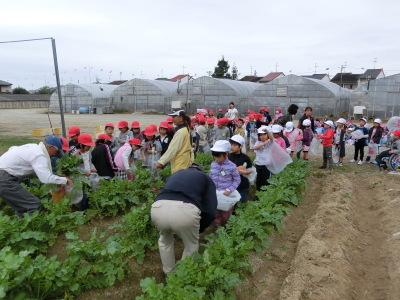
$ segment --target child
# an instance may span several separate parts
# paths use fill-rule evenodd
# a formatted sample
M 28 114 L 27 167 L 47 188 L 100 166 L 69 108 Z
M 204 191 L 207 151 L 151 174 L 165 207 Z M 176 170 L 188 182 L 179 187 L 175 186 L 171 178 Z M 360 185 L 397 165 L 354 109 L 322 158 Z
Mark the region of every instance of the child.
M 115 165 L 118 169 L 116 176 L 119 179 L 124 179 L 133 180 L 134 176 L 133 172 L 130 166 L 133 161 L 131 158 L 132 156 L 132 152 L 135 152 L 141 148 L 141 141 L 136 138 L 131 138 L 122 146 L 118 150 L 115 156 L 114 161 Z
M 155 125 L 149 125 L 144 129 L 143 134 L 144 136 L 142 152 L 143 156 L 143 166 L 146 167 L 153 169 L 155 166 L 155 162 L 157 162 L 160 157 L 160 154 L 162 150 L 162 147 L 160 141 L 156 140 L 155 136 L 157 132 L 157 126 Z
M 253 149 L 254 145 L 256 142 L 258 138 L 257 137 L 257 124 L 256 124 L 258 116 L 254 113 L 250 113 L 249 116 L 249 121 L 246 126 L 247 136 L 247 138 L 249 142 L 249 149 Z
M 282 117 L 283 116 L 282 109 L 283 108 L 277 107 L 275 110 L 274 121 L 273 119 L 274 123 L 277 123 L 278 119 Z
M 236 123 L 236 128 L 234 132 L 234 135 L 238 135 L 242 136 L 246 141 L 246 131 L 244 127 L 243 128 L 244 122 L 244 120 L 240 118 L 239 118 Z M 242 153 L 246 153 L 246 143 L 244 143 L 241 148 Z
M 324 122 L 324 126 L 325 132 L 323 133 L 318 136 L 321 140 L 322 138 L 323 152 L 323 166 L 320 167 L 320 169 L 327 169 L 327 168 L 331 169 L 333 166 L 332 152 L 332 148 L 334 136 L 334 125 L 332 121 L 329 120 Z
M 119 135 L 117 139 L 117 148 L 119 148 L 126 143 L 129 139 L 133 138 L 133 133 L 130 131 L 129 130 L 127 121 L 120 121 L 118 124 L 119 131 L 120 131 Z
M 70 148 L 76 148 L 76 147 L 78 144 L 78 138 L 80 134 L 80 128 L 77 126 L 71 126 L 68 131 L 69 145 Z
M 230 196 L 229 195 L 236 190 L 240 183 L 240 175 L 237 169 L 235 164 L 228 159 L 228 153 L 230 152 L 231 146 L 229 142 L 225 140 L 220 140 L 215 142 L 215 145 L 211 149 L 214 160 L 211 164 L 210 177 L 213 181 L 216 187 L 216 191 L 225 191 L 222 193 L 226 196 Z M 214 221 L 214 225 L 218 226 L 226 223 L 233 211 L 233 207 L 227 211 L 217 210 L 217 212 Z
M 343 166 L 343 159 L 345 156 L 345 152 L 346 132 L 347 130 L 346 121 L 344 118 L 340 118 L 340 119 L 336 121 L 337 128 L 336 129 L 335 136 L 334 141 L 335 139 L 335 147 L 336 151 L 339 151 L 339 157 L 338 166 Z
M 282 129 L 283 128 L 279 125 L 278 124 L 274 124 L 271 129 L 274 139 L 274 140 L 282 149 L 286 150 L 287 147 L 286 144 L 285 140 L 284 140 L 281 135 Z
M 390 135 L 390 142 L 389 140 L 390 149 L 382 152 L 376 157 L 376 161 L 381 170 L 381 168 L 387 169 L 387 166 L 385 162 L 384 163 L 384 158 L 388 158 L 392 155 L 395 154 L 400 155 L 400 130 L 394 130 Z
M 96 141 L 96 145 L 91 154 L 91 161 L 96 169 L 99 176 L 104 177 L 108 179 L 113 178 L 118 170 L 114 163 L 111 152 L 109 145 L 110 146 L 112 140 L 110 136 L 106 134 L 100 134 Z
M 302 123 L 303 133 L 302 146 L 303 154 L 303 158 L 304 160 L 308 160 L 308 154 L 312 139 L 313 139 L 313 131 L 311 127 L 312 123 L 310 119 L 304 119 Z
M 368 148 L 368 154 L 366 158 L 367 163 L 368 162 L 372 159 L 370 158 L 373 157 L 377 154 L 378 148 L 379 145 L 383 135 L 384 130 L 382 126 L 381 127 L 382 121 L 382 120 L 378 118 L 374 120 L 373 125 L 374 126 L 369 129 L 368 136 L 369 141 Z
M 143 134 L 141 132 L 140 123 L 137 121 L 133 121 L 131 124 L 131 128 L 132 136 L 133 138 L 137 138 L 141 140 L 145 139 L 144 138 Z
M 208 128 L 207 135 L 207 141 L 209 145 L 210 148 L 214 145 L 215 141 L 215 139 L 216 129 L 214 125 L 215 123 L 215 119 L 213 118 L 208 118 L 207 121 Z
M 255 167 L 257 172 L 256 185 L 257 190 L 261 190 L 262 186 L 268 185 L 268 180 L 270 177 L 270 172 L 266 166 L 269 159 L 267 149 L 268 144 L 274 140 L 272 134 L 267 131 L 265 127 L 258 128 L 258 140 L 254 146 L 254 150 L 256 157 L 254 161 Z
M 198 121 L 199 125 L 197 126 L 196 131 L 198 135 L 199 141 L 198 151 L 202 153 L 207 153 L 211 150 L 210 149 L 207 139 L 208 130 L 206 126 L 205 127 L 206 122 L 206 118 L 202 115 L 199 115 L 198 117 Z
M 172 138 L 169 134 L 169 129 L 170 127 L 168 123 L 166 122 L 161 122 L 159 128 L 159 136 L 156 137 L 156 140 L 160 143 L 162 148 L 161 155 L 162 156 L 167 150 L 170 142 Z
M 112 155 L 116 155 L 115 154 L 118 148 L 118 142 L 116 137 L 114 137 L 114 124 L 110 122 L 105 124 L 105 128 L 104 131 L 106 135 L 110 138 L 109 147 L 111 151 Z
M 291 121 L 286 123 L 285 127 L 284 134 L 287 138 L 290 144 L 291 156 L 293 159 L 295 152 L 298 159 L 299 157 L 300 159 L 300 155 L 302 147 L 302 141 L 303 137 L 302 132 L 299 128 L 294 128 L 294 124 Z
M 364 153 L 364 149 L 367 144 L 368 133 L 368 129 L 365 126 L 367 122 L 366 118 L 361 118 L 360 121 L 359 126 L 355 126 L 354 132 L 356 131 L 360 131 L 360 138 L 356 139 L 355 138 L 354 147 L 355 147 L 354 154 L 354 159 L 349 162 L 357 162 L 358 160 L 358 165 L 362 165 L 363 163 Z M 357 159 L 360 154 L 360 160 Z
M 231 152 L 228 157 L 230 161 L 231 161 L 235 164 L 240 175 L 240 183 L 237 190 L 241 196 L 241 202 L 246 202 L 249 191 L 250 185 L 249 180 L 242 175 L 248 175 L 252 172 L 247 169 L 252 167 L 252 163 L 250 159 L 246 154 L 242 153 L 241 149 L 245 144 L 245 139 L 240 135 L 233 135 L 230 140 L 231 148 Z
M 230 137 L 229 130 L 226 126 L 229 121 L 225 118 L 221 118 L 217 120 L 217 124 L 218 128 L 216 128 L 215 137 L 215 141 L 222 140 L 228 141 L 228 140 Z

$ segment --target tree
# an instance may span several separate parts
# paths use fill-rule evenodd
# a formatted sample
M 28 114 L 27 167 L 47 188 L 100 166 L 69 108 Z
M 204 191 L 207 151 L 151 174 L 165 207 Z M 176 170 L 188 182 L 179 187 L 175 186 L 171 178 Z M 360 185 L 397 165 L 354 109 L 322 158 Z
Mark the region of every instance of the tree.
M 25 89 L 21 87 L 17 87 L 13 89 L 13 94 L 29 94 L 29 92 Z
M 47 86 L 44 86 L 40 88 L 34 93 L 37 94 L 52 94 L 55 90 L 55 88 L 51 88 Z
M 236 65 L 234 64 L 232 68 L 232 79 L 234 80 L 238 80 L 238 70 Z
M 223 55 L 222 58 L 218 61 L 217 65 L 214 70 L 214 72 L 212 75 L 212 77 L 217 78 L 226 78 L 230 79 L 231 78 L 231 74 L 228 72 L 230 67 L 228 61 L 225 60 Z

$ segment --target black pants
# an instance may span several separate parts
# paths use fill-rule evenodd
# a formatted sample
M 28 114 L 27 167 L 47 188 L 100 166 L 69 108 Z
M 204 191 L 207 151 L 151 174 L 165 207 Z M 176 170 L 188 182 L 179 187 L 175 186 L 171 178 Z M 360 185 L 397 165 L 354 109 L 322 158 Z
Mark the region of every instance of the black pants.
M 383 158 L 386 158 L 391 156 L 392 155 L 388 152 L 391 150 L 387 150 L 380 153 L 380 154 L 376 156 L 376 162 L 377 162 L 379 167 L 383 167 L 385 170 L 387 167 L 387 166 L 385 162 L 384 163 Z
M 360 160 L 363 161 L 364 157 L 364 151 L 365 143 L 364 141 L 362 142 L 355 142 L 354 147 L 355 145 L 354 160 L 357 161 L 358 159 L 358 155 L 360 155 Z
M 270 177 L 270 171 L 266 168 L 268 167 L 264 166 L 255 165 L 255 166 L 257 173 L 256 182 L 256 186 L 257 190 L 261 190 L 261 187 L 264 186 L 269 185 L 268 180 Z

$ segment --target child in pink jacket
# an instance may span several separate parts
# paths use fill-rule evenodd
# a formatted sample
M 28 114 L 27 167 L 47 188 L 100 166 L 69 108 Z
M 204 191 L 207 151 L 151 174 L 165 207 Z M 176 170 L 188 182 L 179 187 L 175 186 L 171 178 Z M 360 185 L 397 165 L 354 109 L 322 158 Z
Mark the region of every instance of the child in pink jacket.
M 285 126 L 284 134 L 288 139 L 290 144 L 291 156 L 293 159 L 295 152 L 298 159 L 300 158 L 302 147 L 303 134 L 301 130 L 297 128 L 294 128 L 294 126 L 293 122 L 287 122 Z

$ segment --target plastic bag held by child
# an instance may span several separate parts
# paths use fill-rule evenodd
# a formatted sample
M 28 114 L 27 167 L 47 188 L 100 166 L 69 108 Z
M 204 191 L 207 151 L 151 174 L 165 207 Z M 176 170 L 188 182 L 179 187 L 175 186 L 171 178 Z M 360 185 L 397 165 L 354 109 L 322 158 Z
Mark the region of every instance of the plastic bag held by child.
M 318 156 L 322 154 L 322 146 L 321 141 L 317 138 L 313 138 L 311 142 L 309 152 L 313 155 Z
M 292 163 L 292 159 L 289 154 L 276 143 L 277 142 L 271 141 L 273 142 L 268 143 L 267 147 L 268 153 L 268 161 L 266 164 L 266 166 L 271 173 L 276 174 L 280 173 L 288 164 Z
M 218 191 L 218 189 L 216 192 L 218 204 L 217 207 L 218 210 L 225 211 L 229 211 L 236 203 L 240 201 L 241 197 L 238 191 L 236 190 L 235 190 L 228 195 L 229 196 L 224 195 L 224 191 L 222 190 Z

